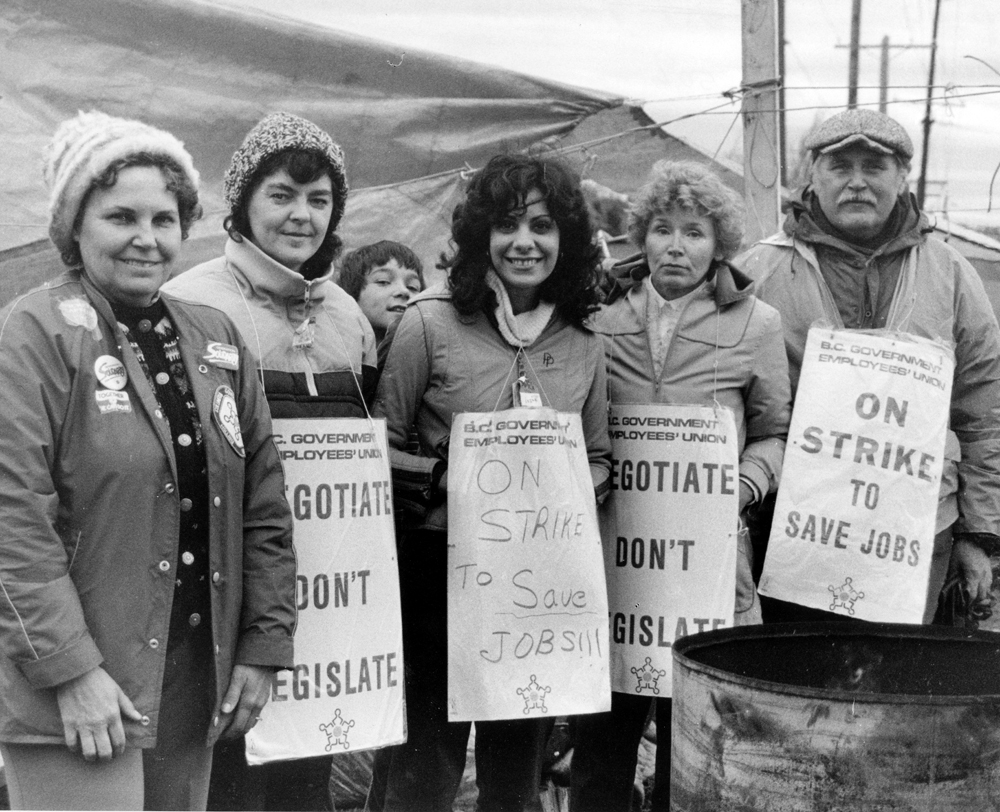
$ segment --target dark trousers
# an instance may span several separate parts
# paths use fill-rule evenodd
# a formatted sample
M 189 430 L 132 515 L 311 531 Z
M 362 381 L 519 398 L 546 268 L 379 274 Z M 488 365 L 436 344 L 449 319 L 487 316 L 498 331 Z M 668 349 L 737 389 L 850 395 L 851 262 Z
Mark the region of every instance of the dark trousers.
M 207 808 L 216 812 L 244 810 L 267 810 L 271 812 L 281 812 L 294 810 L 327 812 L 333 808 L 329 787 L 332 757 L 324 756 L 272 763 L 251 767 L 246 764 L 244 737 L 216 743 Z
M 399 556 L 400 565 L 408 739 L 405 744 L 377 752 L 368 809 L 392 812 L 450 812 L 464 771 L 471 722 L 448 722 L 447 699 L 447 538 L 444 532 L 414 531 L 402 538 Z M 475 761 L 479 811 L 484 812 L 517 812 L 540 809 L 539 790 L 542 762 L 553 718 L 486 722 L 476 722 Z
M 633 797 L 638 748 L 650 712 L 650 703 L 654 702 L 657 735 L 655 781 L 652 796 L 652 811 L 667 812 L 669 807 L 672 699 L 652 699 L 648 696 L 612 693 L 612 709 L 608 712 L 576 716 L 576 729 L 571 767 L 571 812 L 629 812 Z

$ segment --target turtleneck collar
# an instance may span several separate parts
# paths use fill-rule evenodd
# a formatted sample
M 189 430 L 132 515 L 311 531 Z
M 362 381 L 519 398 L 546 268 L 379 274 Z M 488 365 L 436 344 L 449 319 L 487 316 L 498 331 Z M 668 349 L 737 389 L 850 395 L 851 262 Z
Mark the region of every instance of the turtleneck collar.
M 253 288 L 262 292 L 268 296 L 281 299 L 307 299 L 317 303 L 324 298 L 323 287 L 332 280 L 334 269 L 332 265 L 325 274 L 312 280 L 306 279 L 301 273 L 292 270 L 273 259 L 248 239 L 244 238 L 238 241 L 230 237 L 225 245 L 225 256 L 228 262 L 242 273 Z

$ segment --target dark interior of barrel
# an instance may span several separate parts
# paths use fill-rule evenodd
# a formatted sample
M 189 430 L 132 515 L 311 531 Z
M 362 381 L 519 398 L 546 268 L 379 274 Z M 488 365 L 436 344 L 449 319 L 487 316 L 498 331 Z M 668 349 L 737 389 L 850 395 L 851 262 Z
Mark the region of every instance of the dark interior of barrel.
M 694 661 L 746 678 L 763 680 L 784 685 L 877 694 L 905 694 L 949 696 L 1000 695 L 1000 633 L 995 642 L 981 639 L 941 639 L 930 636 L 898 636 L 857 633 L 850 635 L 787 635 L 729 640 L 716 644 L 701 646 L 684 653 Z

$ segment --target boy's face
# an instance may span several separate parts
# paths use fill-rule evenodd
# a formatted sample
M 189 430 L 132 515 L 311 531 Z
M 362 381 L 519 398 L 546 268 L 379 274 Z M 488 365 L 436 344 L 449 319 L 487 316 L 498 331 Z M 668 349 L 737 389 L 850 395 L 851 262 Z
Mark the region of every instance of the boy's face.
M 406 305 L 411 298 L 422 290 L 421 278 L 416 271 L 407 267 L 401 267 L 395 259 L 390 259 L 386 264 L 374 267 L 367 274 L 365 284 L 359 295 L 358 302 L 363 312 L 368 319 L 379 338 L 401 317 Z

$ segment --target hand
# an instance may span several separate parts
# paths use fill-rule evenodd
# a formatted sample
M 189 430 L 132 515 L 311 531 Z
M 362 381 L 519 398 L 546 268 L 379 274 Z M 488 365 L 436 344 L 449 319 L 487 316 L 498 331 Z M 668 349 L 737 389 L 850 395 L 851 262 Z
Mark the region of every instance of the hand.
M 953 545 L 952 557 L 971 605 L 977 602 L 989 602 L 992 584 L 992 571 L 989 557 L 984 550 L 972 542 L 962 539 L 957 539 Z
M 272 669 L 250 665 L 235 665 L 233 670 L 229 686 L 221 704 L 213 716 L 213 728 L 210 736 L 212 746 L 218 738 L 233 739 L 243 735 L 259 721 L 259 717 L 271 694 L 274 678 Z
M 66 745 L 70 750 L 81 753 L 86 760 L 109 760 L 123 753 L 126 742 L 122 716 L 137 722 L 141 722 L 142 716 L 111 676 L 99 666 L 56 687 L 57 700 L 63 725 Z

